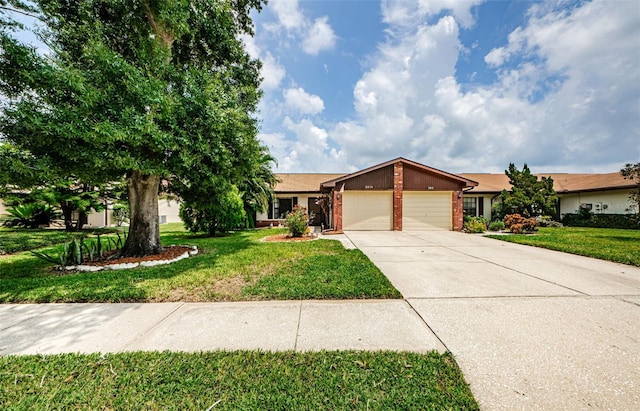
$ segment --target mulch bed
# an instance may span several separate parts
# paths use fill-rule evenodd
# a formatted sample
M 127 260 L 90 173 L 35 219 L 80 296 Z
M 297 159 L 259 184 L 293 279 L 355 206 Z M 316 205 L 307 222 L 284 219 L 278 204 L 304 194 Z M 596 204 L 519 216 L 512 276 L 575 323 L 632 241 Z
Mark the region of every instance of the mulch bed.
M 268 236 L 262 239 L 262 241 L 271 242 L 297 242 L 317 240 L 315 239 L 319 238 L 315 235 L 306 235 L 302 237 L 292 237 L 287 234 L 280 234 L 276 235 Z

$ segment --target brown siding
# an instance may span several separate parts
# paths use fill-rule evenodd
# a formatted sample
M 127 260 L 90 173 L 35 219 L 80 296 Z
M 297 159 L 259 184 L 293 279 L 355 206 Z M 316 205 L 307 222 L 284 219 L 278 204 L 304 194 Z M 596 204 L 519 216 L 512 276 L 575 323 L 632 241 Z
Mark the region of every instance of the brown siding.
M 391 165 L 386 167 L 363 174 L 344 181 L 345 187 L 344 185 L 345 190 L 393 190 L 394 186 L 394 166 Z M 339 182 L 336 187 L 341 186 L 342 182 Z
M 404 170 L 404 189 L 407 190 L 452 191 L 461 189 L 460 183 L 440 177 L 436 175 L 425 173 L 424 171 L 405 165 Z

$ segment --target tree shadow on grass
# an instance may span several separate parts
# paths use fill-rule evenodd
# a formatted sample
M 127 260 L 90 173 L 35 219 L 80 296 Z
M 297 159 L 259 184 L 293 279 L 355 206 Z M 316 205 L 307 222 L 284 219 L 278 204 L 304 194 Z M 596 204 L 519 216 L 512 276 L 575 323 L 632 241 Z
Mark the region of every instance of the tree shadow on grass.
M 232 236 L 221 238 L 209 238 L 198 241 L 194 238 L 182 235 L 163 239 L 166 244 L 175 243 L 187 243 L 198 246 L 200 253 L 195 256 L 166 265 L 151 267 L 140 267 L 124 270 L 105 270 L 97 272 L 67 272 L 54 270 L 51 265 L 25 253 L 13 259 L 0 260 L 0 302 L 121 302 L 148 301 L 156 298 L 155 289 L 149 282 L 166 280 L 213 267 L 219 258 L 232 255 L 258 245 L 250 236 L 240 233 Z

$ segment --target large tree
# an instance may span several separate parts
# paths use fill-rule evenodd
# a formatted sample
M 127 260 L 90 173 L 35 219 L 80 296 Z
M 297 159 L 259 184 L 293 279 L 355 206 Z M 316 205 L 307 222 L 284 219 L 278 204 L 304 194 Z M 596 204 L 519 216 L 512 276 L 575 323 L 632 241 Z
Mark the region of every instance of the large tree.
M 44 56 L 14 40 L 6 31 L 2 32 L 0 63 L 0 90 L 5 96 L 6 106 L 0 121 L 1 136 L 17 147 L 47 160 L 57 173 L 69 172 L 86 181 L 105 182 L 126 178 L 130 211 L 130 230 L 122 255 L 140 256 L 161 252 L 158 222 L 158 193 L 161 180 L 167 179 L 171 190 L 174 181 L 181 187 L 206 186 L 220 179 L 236 181 L 251 167 L 248 162 L 261 147 L 256 138 L 258 126 L 253 115 L 259 98 L 259 62 L 250 58 L 239 39 L 242 34 L 252 34 L 251 9 L 261 9 L 261 0 L 173 0 L 169 1 L 103 0 L 36 0 L 39 18 L 45 24 L 41 36 L 52 52 Z
M 536 175 L 532 174 L 526 163 L 521 171 L 511 162 L 505 173 L 509 178 L 509 182 L 512 187 L 511 191 L 503 190 L 501 194 L 501 201 L 494 206 L 494 212 L 498 218 L 502 218 L 508 214 L 520 214 L 528 218 L 544 215 L 554 215 L 556 212 L 557 201 L 557 196 L 553 186 L 553 179 L 550 177 L 542 177 L 540 180 Z

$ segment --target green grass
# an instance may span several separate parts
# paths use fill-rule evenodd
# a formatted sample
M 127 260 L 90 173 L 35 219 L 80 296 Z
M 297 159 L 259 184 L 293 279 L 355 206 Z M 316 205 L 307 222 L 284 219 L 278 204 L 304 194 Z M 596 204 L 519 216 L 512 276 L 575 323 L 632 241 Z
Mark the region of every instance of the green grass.
M 174 301 L 230 301 L 276 299 L 341 299 L 364 298 L 400 298 L 400 294 L 380 271 L 358 250 L 345 250 L 340 242 L 324 240 L 289 243 L 261 242 L 262 237 L 284 231 L 282 230 L 259 230 L 242 232 L 216 238 L 203 238 L 186 233 L 179 224 L 163 225 L 161 234 L 163 245 L 180 244 L 197 245 L 201 251 L 198 255 L 169 265 L 145 268 L 94 273 L 80 272 L 61 272 L 53 269 L 52 265 L 25 252 L 0 258 L 0 303 L 19 302 L 147 302 Z M 58 245 L 40 249 L 53 254 L 63 246 Z
M 11 229 L 0 227 L 0 255 L 35 249 L 68 241 L 72 238 L 69 233 L 62 230 L 40 229 Z
M 537 235 L 487 235 L 489 237 L 505 241 L 551 249 L 626 264 L 640 266 L 640 230 L 632 230 L 597 228 L 562 227 L 564 228 L 540 228 Z
M 331 410 L 344 409 L 377 410 L 402 409 L 475 410 L 478 406 L 451 355 L 431 352 L 424 355 L 404 352 L 369 352 L 345 351 L 296 353 L 292 352 L 217 351 L 200 353 L 143 352 L 100 355 L 69 354 L 50 356 L 0 356 L 0 408 L 4 410 L 57 409 L 234 410 Z

